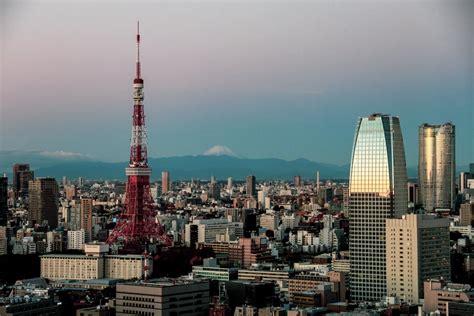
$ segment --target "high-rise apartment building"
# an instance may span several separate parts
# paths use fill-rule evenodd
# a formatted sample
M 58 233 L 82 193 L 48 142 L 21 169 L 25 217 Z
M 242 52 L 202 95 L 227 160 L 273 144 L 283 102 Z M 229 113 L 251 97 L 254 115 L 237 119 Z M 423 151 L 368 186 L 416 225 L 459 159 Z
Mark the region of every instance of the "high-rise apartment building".
M 460 207 L 460 226 L 470 226 L 468 225 L 474 226 L 474 203 L 462 203 Z
M 28 219 L 31 226 L 37 224 L 41 225 L 47 223 L 52 230 L 58 226 L 58 216 L 59 204 L 58 199 L 59 195 L 57 181 L 53 178 L 38 178 L 30 181 L 28 190 L 29 194 L 29 206 Z
M 81 230 L 68 230 L 67 233 L 67 249 L 72 250 L 70 249 L 77 250 L 82 250 L 84 246 L 86 240 L 85 239 L 85 232 L 82 228 Z
M 372 301 L 382 299 L 386 294 L 385 220 L 389 218 L 400 218 L 407 210 L 407 178 L 403 138 L 398 117 L 380 114 L 373 114 L 368 117 L 359 118 L 356 129 L 352 155 L 349 185 L 350 221 L 351 228 L 350 235 L 351 296 L 354 301 Z
M 26 198 L 28 195 L 28 191 L 29 181 L 34 179 L 34 172 L 30 170 L 30 164 L 13 164 L 13 189 L 15 194 L 15 198 Z
M 455 197 L 455 125 L 448 123 L 441 125 L 432 125 L 424 123 L 419 128 L 419 153 L 418 176 L 420 201 L 426 210 L 430 211 L 437 208 L 453 209 Z
M 87 198 L 82 198 L 81 200 L 81 204 L 80 208 L 81 212 L 80 219 L 81 217 L 81 227 L 85 232 L 85 241 L 88 242 L 92 241 L 92 215 L 93 203 L 93 199 Z
M 299 175 L 295 176 L 294 177 L 294 186 L 297 187 L 301 187 L 303 182 L 302 181 L 302 177 Z
M 450 279 L 450 250 L 449 227 L 449 219 L 445 218 L 437 218 L 431 215 L 408 214 L 403 215 L 401 219 L 387 219 L 386 224 L 386 232 L 387 292 L 388 296 L 394 296 L 403 301 L 412 304 L 418 304 L 423 295 L 423 282 L 428 279 L 437 278 L 446 279 Z
M 255 197 L 257 193 L 256 192 L 256 179 L 254 175 L 250 175 L 246 177 L 246 192 L 247 196 L 251 197 Z
M 6 226 L 7 224 L 8 208 L 8 178 L 6 177 L 0 177 L 0 226 Z
M 233 181 L 232 177 L 228 177 L 227 180 L 227 189 L 228 193 L 232 193 L 233 185 Z
M 162 192 L 163 194 L 168 192 L 171 189 L 170 184 L 170 176 L 168 171 L 163 171 L 161 175 L 162 183 Z

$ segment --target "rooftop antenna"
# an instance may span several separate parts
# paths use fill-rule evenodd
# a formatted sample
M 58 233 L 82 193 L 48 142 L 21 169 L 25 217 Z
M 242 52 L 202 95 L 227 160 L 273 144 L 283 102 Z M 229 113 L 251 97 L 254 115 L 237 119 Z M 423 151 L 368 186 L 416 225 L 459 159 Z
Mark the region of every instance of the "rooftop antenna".
M 136 79 L 140 79 L 141 77 L 140 57 L 140 34 L 139 25 L 139 21 L 137 21 L 137 29 L 136 40 L 137 44 L 136 59 Z

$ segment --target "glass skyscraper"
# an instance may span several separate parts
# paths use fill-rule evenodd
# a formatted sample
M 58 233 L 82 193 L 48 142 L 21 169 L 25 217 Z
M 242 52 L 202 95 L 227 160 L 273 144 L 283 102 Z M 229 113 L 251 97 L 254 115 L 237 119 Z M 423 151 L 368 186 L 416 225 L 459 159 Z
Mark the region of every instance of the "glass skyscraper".
M 431 211 L 436 208 L 453 209 L 455 197 L 455 126 L 449 123 L 441 125 L 436 125 L 424 124 L 419 127 L 419 155 L 418 176 L 420 201 L 426 210 Z
M 351 298 L 355 301 L 376 301 L 386 296 L 386 274 L 385 219 L 390 218 L 400 218 L 407 210 L 407 179 L 404 146 L 400 125 L 398 117 L 380 114 L 373 114 L 368 117 L 360 118 L 356 128 L 352 154 L 349 185 L 350 245 L 350 286 Z

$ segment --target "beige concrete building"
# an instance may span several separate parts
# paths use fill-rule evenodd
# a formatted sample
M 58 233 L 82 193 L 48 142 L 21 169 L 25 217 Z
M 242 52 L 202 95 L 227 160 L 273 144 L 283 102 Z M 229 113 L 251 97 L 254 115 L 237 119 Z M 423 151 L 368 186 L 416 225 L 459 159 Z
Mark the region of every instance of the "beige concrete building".
M 134 314 L 152 316 L 191 315 L 207 315 L 209 311 L 209 281 L 200 280 L 178 279 L 156 279 L 145 282 L 117 284 L 116 293 L 116 316 Z
M 423 310 L 425 313 L 429 313 L 439 311 L 441 315 L 449 315 L 448 309 L 449 303 L 456 302 L 470 302 L 474 301 L 474 291 L 469 284 L 462 284 L 448 283 L 442 280 L 429 280 L 424 282 L 424 301 Z
M 105 278 L 127 279 L 141 279 L 144 272 L 145 260 L 150 260 L 141 255 L 107 255 L 104 262 L 105 264 Z M 148 268 L 149 274 L 151 274 L 153 265 L 151 260 L 148 263 Z
M 260 226 L 267 229 L 268 230 L 276 231 L 278 228 L 280 219 L 278 215 L 279 214 L 270 213 L 266 213 L 261 215 L 260 216 Z
M 438 218 L 428 215 L 404 214 L 401 219 L 387 219 L 386 224 L 386 263 L 387 295 L 396 297 L 405 302 L 418 304 L 423 295 L 423 283 L 426 279 L 433 278 L 450 278 L 450 256 L 449 233 L 449 219 L 443 218 Z
M 65 279 L 70 280 L 85 280 L 105 278 L 120 279 L 128 280 L 131 279 L 142 279 L 145 266 L 147 260 L 149 274 L 151 274 L 153 265 L 151 258 L 146 258 L 142 255 L 107 255 L 108 249 L 108 245 L 104 244 L 85 244 L 85 255 L 72 255 L 56 254 L 44 255 L 40 257 L 41 263 L 41 276 L 50 280 L 56 281 Z
M 470 226 L 468 225 L 474 226 L 474 225 L 472 225 L 474 218 L 474 203 L 465 203 L 460 205 L 460 226 Z
M 332 290 L 339 301 L 346 301 L 346 284 L 345 273 L 343 272 L 330 271 L 325 275 L 319 275 L 316 273 L 305 273 L 297 275 L 289 279 L 288 284 L 288 289 L 291 301 L 294 294 L 299 293 L 310 291 L 315 291 L 319 285 L 324 284 L 329 284 Z
M 95 279 L 104 277 L 104 257 L 99 257 L 83 255 L 50 254 L 48 255 L 43 255 L 39 258 L 41 262 L 40 267 L 41 271 L 40 276 L 47 279 L 52 280 L 70 279 L 73 280 L 84 280 Z

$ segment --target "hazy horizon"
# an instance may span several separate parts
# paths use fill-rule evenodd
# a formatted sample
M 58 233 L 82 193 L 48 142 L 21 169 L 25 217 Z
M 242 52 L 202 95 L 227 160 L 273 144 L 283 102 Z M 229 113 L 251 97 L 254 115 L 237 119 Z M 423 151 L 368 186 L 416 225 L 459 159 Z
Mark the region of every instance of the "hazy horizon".
M 418 152 L 418 126 L 423 123 L 438 124 L 451 121 L 456 127 L 456 164 L 466 165 L 474 160 L 473 61 L 474 1 L 364 1 L 355 6 L 349 1 L 281 1 L 243 2 L 230 1 L 125 1 L 113 2 L 3 1 L 0 5 L 1 71 L 0 150 L 38 150 L 50 152 L 79 153 L 105 161 L 128 161 L 131 124 L 136 19 L 140 20 L 142 39 L 142 71 L 145 82 L 145 107 L 150 157 L 164 157 L 200 154 L 215 145 L 224 145 L 246 158 L 278 158 L 289 160 L 304 158 L 314 161 L 341 165 L 349 163 L 357 117 L 377 112 L 400 116 L 408 167 L 416 165 Z

